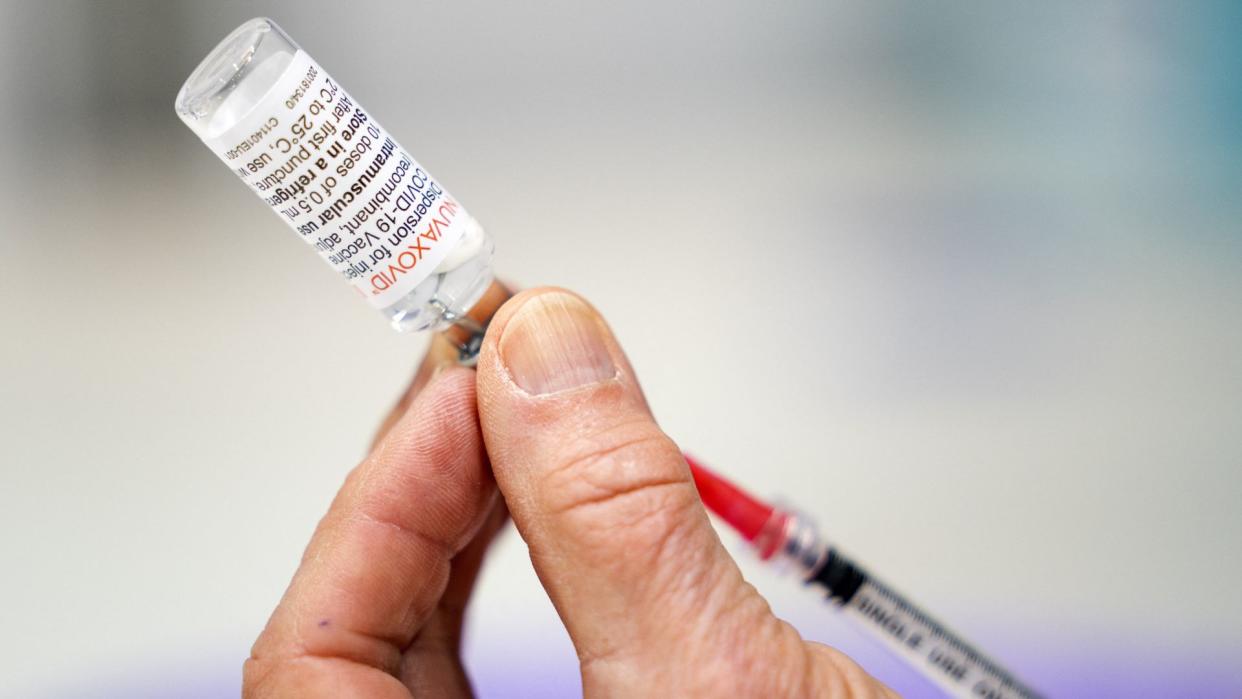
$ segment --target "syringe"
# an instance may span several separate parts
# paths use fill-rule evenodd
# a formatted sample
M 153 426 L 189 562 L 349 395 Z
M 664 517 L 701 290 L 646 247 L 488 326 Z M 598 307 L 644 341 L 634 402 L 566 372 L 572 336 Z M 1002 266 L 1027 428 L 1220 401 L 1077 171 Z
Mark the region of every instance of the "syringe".
M 807 585 L 819 588 L 829 601 L 866 633 L 876 639 L 951 696 L 974 699 L 1039 699 L 1041 695 L 944 625 L 842 554 L 835 546 L 822 541 L 812 521 L 790 510 L 764 503 L 715 474 L 691 457 L 686 456 L 704 505 L 748 541 L 763 561 L 784 562 L 800 574 Z

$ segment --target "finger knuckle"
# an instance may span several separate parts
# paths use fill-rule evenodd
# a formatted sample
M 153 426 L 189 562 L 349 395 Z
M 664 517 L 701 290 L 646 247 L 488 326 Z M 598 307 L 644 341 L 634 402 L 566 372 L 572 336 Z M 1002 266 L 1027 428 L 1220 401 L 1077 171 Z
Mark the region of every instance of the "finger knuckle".
M 623 514 L 648 515 L 679 503 L 681 495 L 690 492 L 679 450 L 651 421 L 636 421 L 615 426 L 570 443 L 557 457 L 545 477 L 543 487 L 549 511 L 569 517 L 586 516 L 600 525 Z
M 806 649 L 811 662 L 808 674 L 808 685 L 816 688 L 819 696 L 846 697 L 853 699 L 890 699 L 893 695 L 890 690 L 870 676 L 855 662 L 843 653 L 831 647 L 818 643 L 806 643 Z
M 273 667 L 267 658 L 262 658 L 255 653 L 243 662 L 242 675 L 242 683 L 241 696 L 247 699 L 256 699 L 270 694 L 269 689 Z
M 567 443 L 554 458 L 539 488 L 545 511 L 576 531 L 579 537 L 615 545 L 640 539 L 649 551 L 677 537 L 687 513 L 697 502 L 684 462 L 675 444 L 650 419 L 623 423 Z

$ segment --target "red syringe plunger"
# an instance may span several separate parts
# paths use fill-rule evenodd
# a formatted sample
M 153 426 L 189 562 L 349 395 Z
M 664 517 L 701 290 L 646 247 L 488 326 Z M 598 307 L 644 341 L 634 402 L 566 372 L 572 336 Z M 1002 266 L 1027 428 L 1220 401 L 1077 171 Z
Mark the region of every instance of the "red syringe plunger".
M 723 520 L 749 542 L 754 542 L 771 524 L 775 507 L 761 501 L 740 489 L 710 470 L 688 455 L 683 455 L 689 465 L 702 501 L 707 508 Z

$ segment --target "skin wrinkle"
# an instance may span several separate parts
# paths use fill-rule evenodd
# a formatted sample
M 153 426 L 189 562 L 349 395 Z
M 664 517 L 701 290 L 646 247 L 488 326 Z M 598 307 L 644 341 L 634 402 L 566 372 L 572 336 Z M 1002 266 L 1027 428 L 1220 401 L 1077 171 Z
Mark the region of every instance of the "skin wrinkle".
M 719 544 L 710 530 L 705 531 L 701 524 L 695 521 L 696 512 L 691 511 L 680 520 L 679 529 L 671 532 L 661 550 L 661 564 L 672 576 L 664 595 L 671 600 L 669 606 L 690 611 L 688 622 L 698 622 L 708 638 L 712 635 L 712 627 L 724 620 L 734 619 L 727 599 L 737 597 L 745 585 L 732 563 L 710 553 Z
M 657 489 L 662 486 L 686 486 L 684 478 L 663 473 L 652 474 L 634 473 L 622 473 L 620 479 L 606 477 L 613 471 L 621 471 L 617 462 L 634 462 L 623 457 L 630 452 L 647 452 L 653 446 L 664 441 L 656 436 L 648 434 L 638 436 L 597 452 L 576 455 L 544 477 L 548 480 L 548 514 L 571 516 L 574 510 L 592 506 L 609 507 L 611 501 L 627 497 L 640 498 L 646 495 L 648 489 Z M 551 493 L 562 493 L 552 497 Z
M 333 626 L 331 643 L 340 644 L 338 655 L 344 649 L 355 648 L 354 652 L 347 653 L 348 657 L 391 672 L 395 666 L 392 660 L 393 656 L 399 657 L 402 650 L 408 643 L 409 629 L 415 626 L 418 618 L 428 615 L 431 610 L 414 606 L 406 611 L 404 620 L 393 630 L 392 635 L 374 632 L 369 633 L 338 624 Z M 435 560 L 446 560 L 453 550 L 447 543 L 437 541 L 419 532 L 406 529 L 398 523 L 371 519 L 363 512 L 353 519 L 345 521 L 346 525 L 378 526 L 395 535 L 416 538 L 423 547 L 432 549 Z M 321 655 L 332 651 L 319 648 L 323 642 L 318 624 L 310 624 L 314 617 L 303 615 L 302 622 L 296 625 L 298 645 L 305 654 Z M 437 572 L 427 572 L 427 585 L 438 590 L 431 595 L 417 595 L 414 599 L 438 597 L 448 581 L 448 566 L 436 564 Z M 342 644 L 338 631 L 346 632 L 375 643 L 381 647 L 368 649 L 356 648 L 356 644 Z M 356 598 L 356 592 L 347 587 L 343 588 L 338 587 L 338 598 Z M 316 640 L 308 641 L 303 632 L 304 627 Z
M 476 530 L 472 527 L 462 529 L 455 520 L 460 519 L 459 513 L 466 512 L 477 508 L 478 495 L 444 488 L 442 480 L 433 482 L 422 476 L 408 476 L 400 487 L 390 486 L 359 503 L 355 518 L 384 523 L 421 537 L 432 539 L 450 554 L 460 548 Z M 409 493 L 415 493 L 425 501 L 420 514 L 421 521 L 430 523 L 416 528 L 400 520 L 400 515 L 393 512 L 405 507 Z M 482 485 L 476 485 L 474 489 L 483 493 Z
M 646 566 L 653 574 L 643 583 L 651 590 L 645 594 L 648 608 L 666 608 L 671 615 L 678 616 L 675 610 L 685 610 L 693 607 L 679 605 L 663 605 L 658 601 L 669 596 L 679 596 L 679 592 L 702 586 L 703 578 L 697 575 L 698 571 L 686 567 L 670 566 L 663 562 L 681 558 L 680 550 L 685 548 L 684 539 L 694 535 L 693 530 L 686 531 L 688 524 L 685 517 L 675 517 L 670 519 L 671 525 L 662 527 L 663 531 L 653 543 L 648 539 L 641 539 L 638 543 L 650 549 L 651 562 Z M 593 663 L 602 661 L 615 662 L 623 659 L 626 655 L 621 648 L 605 648 L 604 650 L 585 648 L 579 652 L 579 658 L 584 670 Z M 645 651 L 644 643 L 630 639 L 631 653 L 637 655 Z M 674 571 L 673 579 L 682 585 L 669 582 L 667 577 L 659 574 L 666 571 Z M 680 624 L 668 624 L 668 616 L 659 620 L 660 624 L 680 628 Z
M 361 665 L 366 665 L 393 674 L 400 668 L 403 649 L 391 640 L 378 637 L 348 628 L 341 627 L 333 629 L 332 633 L 338 635 L 334 640 L 335 649 L 320 651 L 312 644 L 306 647 L 298 654 L 289 656 L 285 659 L 290 660 L 302 657 L 335 658 L 348 660 Z M 340 644 L 339 634 L 350 634 L 352 643 Z M 346 650 L 356 648 L 361 652 L 354 653 L 342 652 L 342 648 Z
M 364 512 L 357 512 L 347 518 L 343 518 L 338 525 L 340 545 L 352 542 L 364 542 L 366 547 L 383 549 L 396 548 L 402 554 L 400 558 L 390 557 L 383 562 L 382 571 L 399 570 L 415 562 L 415 558 L 431 560 L 438 569 L 444 564 L 440 562 L 452 551 L 448 545 L 429 536 L 403 527 L 399 524 L 377 519 Z M 330 581 L 336 585 L 353 582 L 353 577 L 368 574 L 366 566 L 352 562 L 348 567 L 329 560 L 328 564 L 334 574 Z M 336 597 L 357 596 L 357 591 L 351 593 L 346 586 Z M 350 578 L 344 578 L 342 574 L 351 574 Z
M 580 423 L 572 430 L 576 436 L 571 442 L 558 444 L 545 462 L 556 460 L 559 464 L 543 469 L 535 476 L 524 474 L 524 478 L 531 479 L 529 490 L 540 498 L 540 519 L 547 519 L 556 515 L 569 515 L 577 506 L 606 500 L 611 496 L 640 489 L 645 485 L 657 486 L 663 483 L 681 483 L 685 480 L 672 475 L 652 475 L 644 481 L 632 482 L 635 477 L 642 478 L 644 465 L 675 454 L 680 457 L 675 445 L 651 423 L 637 418 L 620 424 L 599 426 L 587 421 L 585 426 L 581 424 L 587 418 L 576 418 Z M 597 528 L 602 525 L 596 520 L 592 525 Z M 618 463 L 626 463 L 627 467 L 619 467 Z
M 810 662 L 809 685 L 817 690 L 822 690 L 824 686 L 836 688 L 836 692 L 827 695 L 821 691 L 814 691 L 819 696 L 848 696 L 857 699 L 900 699 L 897 694 L 865 673 L 859 666 L 841 652 L 819 643 L 805 643 L 807 656 L 820 662 Z
M 427 692 L 438 689 L 437 695 L 444 695 L 444 683 L 434 681 L 439 678 L 450 683 L 452 691 L 447 693 L 462 696 L 470 696 L 468 679 L 460 662 L 456 662 L 460 641 L 460 629 L 441 613 L 432 617 L 404 653 L 401 667 L 398 675 L 406 685 L 412 687 L 417 695 L 420 688 Z
M 330 697 L 334 699 L 345 697 L 399 697 L 404 690 L 397 678 L 386 673 L 369 672 L 363 681 L 351 688 L 344 686 L 349 683 L 340 681 L 334 682 L 330 685 L 319 685 L 313 690 L 308 688 L 304 676 L 305 669 L 309 667 L 315 674 L 324 669 L 334 670 L 346 675 L 358 675 L 360 671 L 368 669 L 341 658 L 314 656 L 302 656 L 287 659 L 280 669 L 287 669 L 293 665 L 295 671 L 282 674 L 276 673 L 269 675 L 269 681 L 291 680 L 295 691 L 276 695 L 302 698 L 307 697 Z M 382 689 L 383 694 L 375 694 L 373 688 Z M 244 696 L 254 696 L 249 692 L 244 691 Z M 364 691 L 359 685 L 367 686 L 368 691 Z M 355 690 L 343 692 L 342 688 Z M 303 666 L 299 672 L 297 666 Z M 315 694 L 307 694 L 312 690 Z
M 676 519 L 678 532 L 669 534 L 660 548 L 659 560 L 651 563 L 653 592 L 649 594 L 647 607 L 667 610 L 666 615 L 680 609 L 690 613 L 671 617 L 665 616 L 658 619 L 660 626 L 677 630 L 673 643 L 677 650 L 670 656 L 664 651 L 657 651 L 657 657 L 652 657 L 647 649 L 648 643 L 630 641 L 631 652 L 625 653 L 623 649 L 605 653 L 579 655 L 583 673 L 605 676 L 619 672 L 628 676 L 642 676 L 644 667 L 671 665 L 675 667 L 693 667 L 696 681 L 709 675 L 708 669 L 719 657 L 724 681 L 710 694 L 736 693 L 738 676 L 746 677 L 735 660 L 741 658 L 765 665 L 771 658 L 757 658 L 753 652 L 754 622 L 762 621 L 762 616 L 751 611 L 740 618 L 736 613 L 747 605 L 757 612 L 768 612 L 767 604 L 736 572 L 735 568 L 715 559 L 708 565 L 687 565 L 686 556 L 701 557 L 712 548 L 692 541 L 703 532 L 694 520 L 684 516 Z M 680 641 L 694 638 L 713 639 L 706 648 Z M 662 570 L 673 574 L 667 577 L 659 576 Z M 657 636 L 653 634 L 644 638 L 647 642 Z M 727 632 L 724 641 L 720 640 L 721 632 Z M 765 648 L 765 656 L 772 650 Z
M 623 492 L 608 500 L 590 503 L 566 511 L 560 515 L 568 529 L 582 531 L 578 539 L 566 543 L 575 552 L 579 565 L 596 565 L 601 568 L 641 566 L 654 572 L 652 576 L 639 581 L 640 588 L 660 583 L 658 573 L 672 569 L 664 559 L 675 560 L 694 548 L 683 543 L 684 529 L 697 506 L 697 500 L 692 493 L 686 493 L 682 482 L 650 485 L 642 490 Z
M 351 628 L 349 624 L 338 621 L 325 630 L 318 625 L 318 619 L 327 618 L 320 609 L 319 614 L 305 613 L 298 615 L 293 625 L 296 636 L 295 642 L 290 645 L 290 655 L 305 655 L 326 656 L 333 652 L 386 671 L 390 669 L 391 663 L 373 659 L 391 653 L 399 654 L 408 643 L 411 632 L 407 631 L 415 624 L 410 610 L 406 610 L 406 617 L 391 634 Z M 346 654 L 342 650 L 353 646 L 342 644 L 340 634 L 342 630 L 379 646 L 377 653 L 369 654 L 352 653 Z M 442 588 L 448 581 L 448 566 L 437 563 L 433 571 L 428 571 L 424 585 Z M 335 594 L 327 596 L 343 600 L 351 599 L 358 603 L 366 603 L 373 600 L 359 599 L 358 591 L 347 585 L 343 587 L 335 580 L 325 582 L 334 586 Z M 307 631 L 313 640 L 307 640 Z
M 417 619 L 427 617 L 438 605 L 437 601 L 448 582 L 449 572 L 447 563 L 456 555 L 458 549 L 455 542 L 442 540 L 420 531 L 395 522 L 370 518 L 367 513 L 359 513 L 361 520 L 372 524 L 391 528 L 396 531 L 399 535 L 414 539 L 432 549 L 432 555 L 428 558 L 433 559 L 436 572 L 423 587 L 437 591 L 433 594 L 415 594 L 414 603 L 407 612 L 408 619 L 404 620 L 400 627 L 403 631 L 399 635 L 391 637 L 378 637 L 389 642 L 398 649 L 405 647 L 418 629 L 404 631 L 415 625 Z M 432 602 L 420 609 L 417 603 L 424 599 Z
M 792 690 L 805 681 L 806 665 L 797 661 L 802 655 L 802 639 L 792 627 L 773 616 L 767 603 L 752 586 L 744 582 L 738 577 L 737 583 L 732 586 L 734 599 L 722 601 L 718 617 L 725 620 L 724 639 L 715 646 L 723 652 L 718 663 L 725 677 L 764 677 L 776 684 L 766 688 L 769 694 L 775 696 L 792 696 L 801 694 Z M 789 657 L 780 672 L 772 673 L 771 655 Z

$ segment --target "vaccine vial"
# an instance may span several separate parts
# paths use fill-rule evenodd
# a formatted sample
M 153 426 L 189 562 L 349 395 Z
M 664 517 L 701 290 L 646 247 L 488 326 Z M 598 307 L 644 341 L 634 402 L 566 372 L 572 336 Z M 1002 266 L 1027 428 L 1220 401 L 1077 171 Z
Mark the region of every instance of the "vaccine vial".
M 256 18 L 241 25 L 212 50 L 187 79 L 176 98 L 176 112 L 192 131 L 371 305 L 380 310 L 398 331 L 444 329 L 463 320 L 492 284 L 492 241 L 475 219 L 350 95 L 270 19 Z

